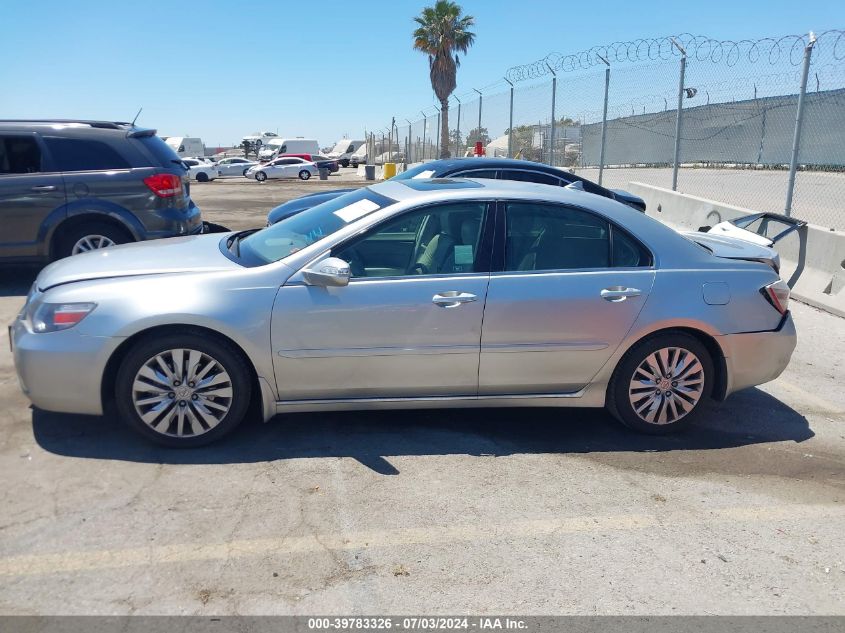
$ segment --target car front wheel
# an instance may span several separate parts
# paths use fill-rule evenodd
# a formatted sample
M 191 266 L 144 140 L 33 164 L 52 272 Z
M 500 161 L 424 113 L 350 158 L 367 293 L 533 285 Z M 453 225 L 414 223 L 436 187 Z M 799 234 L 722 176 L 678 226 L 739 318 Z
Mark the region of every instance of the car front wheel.
M 122 419 L 138 433 L 158 444 L 173 447 L 192 447 L 210 443 L 232 431 L 244 418 L 249 404 L 251 387 L 247 363 L 237 349 L 224 341 L 196 333 L 147 337 L 129 351 L 118 370 L 115 393 L 117 409 Z
M 651 434 L 663 434 L 679 430 L 694 422 L 700 415 L 712 391 L 714 376 L 713 360 L 705 346 L 696 338 L 686 333 L 678 332 L 655 335 L 638 343 L 625 355 L 615 371 L 608 390 L 608 410 L 624 424 L 639 431 Z
M 261 171 L 258 171 L 255 175 L 255 180 L 259 182 L 263 182 L 267 180 L 267 176 L 265 172 Z
M 207 174 L 203 172 L 199 172 L 196 177 L 196 181 L 203 183 L 207 182 L 210 180 L 208 175 Z
M 311 177 L 311 173 L 307 170 L 303 170 L 299 172 L 299 178 L 302 180 L 307 180 Z

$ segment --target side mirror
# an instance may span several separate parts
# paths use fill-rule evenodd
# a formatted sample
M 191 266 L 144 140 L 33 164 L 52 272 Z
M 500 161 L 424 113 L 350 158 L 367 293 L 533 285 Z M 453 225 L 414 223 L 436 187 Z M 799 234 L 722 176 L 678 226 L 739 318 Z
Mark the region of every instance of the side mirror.
M 350 267 L 347 262 L 339 258 L 333 257 L 329 257 L 313 265 L 313 267 L 303 270 L 303 278 L 307 285 L 328 287 L 329 286 L 347 286 L 351 275 Z

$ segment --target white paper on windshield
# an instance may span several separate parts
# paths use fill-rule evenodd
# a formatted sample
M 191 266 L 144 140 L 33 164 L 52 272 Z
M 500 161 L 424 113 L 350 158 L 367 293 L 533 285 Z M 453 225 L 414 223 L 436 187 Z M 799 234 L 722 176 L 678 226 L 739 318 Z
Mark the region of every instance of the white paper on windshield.
M 412 177 L 412 179 L 427 179 L 429 178 L 435 173 L 434 170 L 425 170 L 421 172 Z
M 349 223 L 359 218 L 380 208 L 378 204 L 370 200 L 363 199 L 340 209 L 333 213 L 345 222 Z

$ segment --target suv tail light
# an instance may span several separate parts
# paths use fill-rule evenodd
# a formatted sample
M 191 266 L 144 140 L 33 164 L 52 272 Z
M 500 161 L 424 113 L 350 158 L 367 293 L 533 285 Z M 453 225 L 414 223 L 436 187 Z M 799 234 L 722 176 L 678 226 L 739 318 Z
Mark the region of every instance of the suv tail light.
M 160 173 L 149 176 L 143 180 L 145 184 L 156 196 L 164 198 L 176 196 L 182 194 L 182 178 L 176 175 L 167 173 Z
M 782 279 L 763 287 L 759 290 L 772 306 L 782 315 L 787 313 L 790 295 L 790 288 Z

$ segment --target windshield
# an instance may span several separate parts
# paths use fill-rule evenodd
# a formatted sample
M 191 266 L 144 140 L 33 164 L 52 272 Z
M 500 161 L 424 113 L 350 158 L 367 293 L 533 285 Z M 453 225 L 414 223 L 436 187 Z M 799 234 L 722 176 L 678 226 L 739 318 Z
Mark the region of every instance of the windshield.
M 407 180 L 415 178 L 429 178 L 436 177 L 436 173 L 434 169 L 432 169 L 430 164 L 424 163 L 413 168 L 407 170 L 393 177 L 392 180 Z
M 240 256 L 246 265 L 262 265 L 280 260 L 304 248 L 321 240 L 360 218 L 391 205 L 396 201 L 366 188 L 361 188 L 313 207 L 245 237 L 239 244 Z

